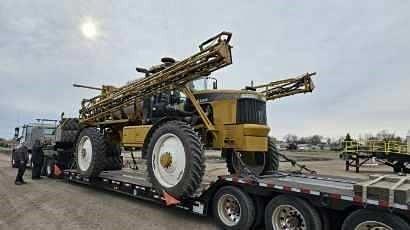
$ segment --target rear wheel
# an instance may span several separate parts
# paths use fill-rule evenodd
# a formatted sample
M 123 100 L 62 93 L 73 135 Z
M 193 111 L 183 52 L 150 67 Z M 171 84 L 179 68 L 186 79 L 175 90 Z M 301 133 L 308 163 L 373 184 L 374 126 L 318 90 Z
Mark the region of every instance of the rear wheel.
M 410 225 L 401 218 L 391 213 L 384 212 L 373 210 L 361 209 L 354 212 L 347 217 L 342 226 L 342 230 L 366 230 L 370 229 L 385 230 L 405 230 L 410 229 Z
M 216 220 L 219 225 L 224 229 L 235 229 L 239 230 L 246 229 L 250 229 L 254 223 L 255 219 L 255 207 L 253 202 L 251 198 L 245 193 L 241 189 L 231 186 L 225 186 L 218 190 L 215 196 L 213 203 L 213 213 Z
M 318 230 L 323 229 L 321 219 L 319 214 L 317 210 L 308 203 L 300 198 L 283 195 L 279 195 L 270 201 L 265 210 L 265 229 L 270 230 L 280 230 L 295 229 L 314 230 Z
M 82 130 L 79 136 L 76 147 L 75 157 L 77 161 L 77 169 L 81 175 L 92 177 L 98 176 L 98 175 L 103 169 L 105 165 L 105 147 L 104 138 L 102 134 L 98 132 L 97 128 L 86 128 Z
M 200 185 L 205 169 L 203 148 L 199 137 L 188 124 L 180 121 L 170 121 L 163 124 L 156 129 L 149 141 L 147 155 L 147 168 L 150 179 L 154 187 L 161 191 L 167 192 L 177 197 L 180 197 L 192 195 Z

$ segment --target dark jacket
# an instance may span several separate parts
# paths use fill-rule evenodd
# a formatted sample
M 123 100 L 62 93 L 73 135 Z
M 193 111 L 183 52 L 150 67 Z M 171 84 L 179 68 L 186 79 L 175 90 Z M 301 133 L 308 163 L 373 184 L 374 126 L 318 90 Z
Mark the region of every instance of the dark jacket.
M 43 159 L 44 155 L 44 153 L 42 149 L 42 146 L 40 145 L 35 144 L 32 149 L 32 162 L 35 163 L 41 163 Z
M 22 146 L 16 149 L 14 155 L 14 160 L 17 162 L 25 161 L 23 162 L 27 163 L 28 159 L 28 148 L 26 146 L 22 145 Z

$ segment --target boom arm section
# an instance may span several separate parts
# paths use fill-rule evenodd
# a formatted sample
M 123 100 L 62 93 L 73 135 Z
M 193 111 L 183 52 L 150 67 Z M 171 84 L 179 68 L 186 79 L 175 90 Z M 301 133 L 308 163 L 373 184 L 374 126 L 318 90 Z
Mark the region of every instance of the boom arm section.
M 107 92 L 93 98 L 83 100 L 80 112 L 80 121 L 86 123 L 95 123 L 109 120 L 113 120 L 111 114 L 121 110 L 126 107 L 141 101 L 146 97 L 152 95 L 168 90 L 181 89 L 188 83 L 201 77 L 206 76 L 217 70 L 226 66 L 232 63 L 231 52 L 231 47 L 229 43 L 231 38 L 231 33 L 223 32 L 202 43 L 199 47 L 200 51 L 185 59 L 174 63 L 158 72 L 147 74 L 145 78 L 133 81 L 120 88 L 113 88 Z
M 283 80 L 275 81 L 266 84 L 254 86 L 249 87 L 265 95 L 266 100 L 273 100 L 297 94 L 304 93 L 312 92 L 314 90 L 314 86 L 313 81 L 310 77 L 316 75 L 316 71 L 312 73 L 306 73 L 293 78 Z

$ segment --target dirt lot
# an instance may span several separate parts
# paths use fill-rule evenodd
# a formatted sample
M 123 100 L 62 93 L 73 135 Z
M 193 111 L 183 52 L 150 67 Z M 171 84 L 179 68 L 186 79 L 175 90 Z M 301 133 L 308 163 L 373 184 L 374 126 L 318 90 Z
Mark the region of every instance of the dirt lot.
M 3 151 L 0 156 L 0 229 L 68 229 L 72 230 L 79 229 L 153 229 L 157 230 L 164 229 L 217 229 L 212 218 L 208 217 L 200 217 L 175 209 L 164 210 L 161 206 L 138 200 L 134 200 L 127 197 L 104 191 L 97 190 L 86 187 L 67 184 L 63 180 L 45 179 L 33 182 L 30 178 L 31 174 L 30 170 L 27 171 L 25 177 L 28 184 L 23 186 L 14 185 L 16 170 L 10 167 L 9 158 Z M 337 153 L 322 153 L 286 153 L 290 156 L 303 161 L 308 167 L 316 169 L 319 173 L 327 175 L 346 176 L 351 178 L 364 179 L 370 174 L 392 172 L 389 167 L 381 166 L 365 168 L 363 172 L 359 174 L 344 171 L 344 162 L 338 159 Z M 210 158 L 208 167 L 210 176 L 226 173 L 224 163 L 217 159 L 218 152 L 206 152 Z M 282 163 L 280 169 L 289 170 L 293 168 L 287 163 Z

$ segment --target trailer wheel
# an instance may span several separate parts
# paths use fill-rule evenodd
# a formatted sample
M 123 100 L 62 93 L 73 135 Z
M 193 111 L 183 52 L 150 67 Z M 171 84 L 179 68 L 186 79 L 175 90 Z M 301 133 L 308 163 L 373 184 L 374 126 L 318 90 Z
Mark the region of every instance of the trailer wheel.
M 154 132 L 149 141 L 147 156 L 147 168 L 149 177 L 154 187 L 160 191 L 165 191 L 177 197 L 182 197 L 192 195 L 200 185 L 205 169 L 203 148 L 198 134 L 186 123 L 179 121 L 169 121 L 159 126 Z
M 255 220 L 253 226 L 254 228 L 261 227 L 264 223 L 264 211 L 266 206 L 266 202 L 263 198 L 258 196 L 254 196 L 253 199 L 255 206 Z
M 245 193 L 241 189 L 231 186 L 225 186 L 218 190 L 215 196 L 213 203 L 213 213 L 217 223 L 225 229 L 230 229 L 241 230 L 250 229 L 254 223 L 255 219 L 255 207 L 253 202 L 251 198 Z
M 270 201 L 265 210 L 265 229 L 270 230 L 300 229 L 311 230 L 319 230 L 323 228 L 320 216 L 317 210 L 304 200 L 299 198 L 286 195 L 279 195 Z
M 400 217 L 390 213 L 373 210 L 365 209 L 360 209 L 350 214 L 344 221 L 342 226 L 342 230 L 365 230 L 369 229 L 386 230 L 405 230 L 410 229 L 410 225 L 408 224 Z
M 105 165 L 105 147 L 104 138 L 102 134 L 98 132 L 97 128 L 86 128 L 82 130 L 78 138 L 77 144 L 76 146 L 75 157 L 77 161 L 77 169 L 80 174 L 84 176 L 94 177 L 98 175 L 103 169 Z

